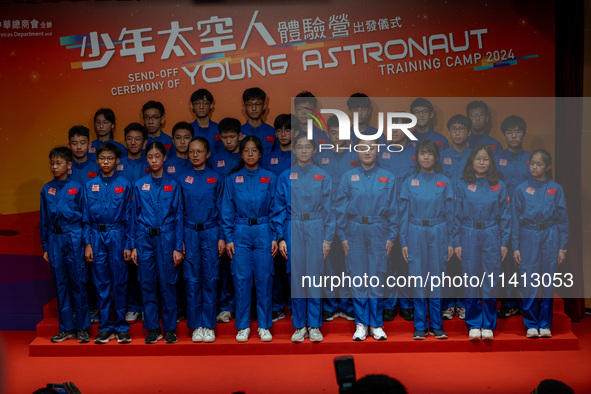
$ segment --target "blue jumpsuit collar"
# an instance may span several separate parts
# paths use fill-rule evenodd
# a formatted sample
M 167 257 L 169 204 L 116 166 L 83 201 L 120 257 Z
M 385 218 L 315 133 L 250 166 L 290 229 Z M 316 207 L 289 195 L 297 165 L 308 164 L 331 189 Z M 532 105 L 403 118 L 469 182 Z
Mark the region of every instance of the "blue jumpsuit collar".
M 436 175 L 437 173 L 434 171 L 430 173 L 425 173 L 421 168 L 420 174 L 424 179 L 429 180 L 433 179 Z
M 528 180 L 528 184 L 536 189 L 539 189 L 545 186 L 549 181 L 548 177 L 547 179 L 543 181 L 539 181 L 532 178 Z
M 378 167 L 377 162 L 376 162 L 372 168 L 368 170 L 365 170 L 361 164 L 359 166 L 360 172 L 367 176 L 370 176 L 376 172 Z

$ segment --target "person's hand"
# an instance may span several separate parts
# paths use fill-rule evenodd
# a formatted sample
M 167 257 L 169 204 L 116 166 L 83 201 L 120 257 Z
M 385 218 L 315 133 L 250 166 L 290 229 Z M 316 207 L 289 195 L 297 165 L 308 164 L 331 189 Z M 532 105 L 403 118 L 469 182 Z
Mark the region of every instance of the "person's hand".
M 503 246 L 501 246 L 501 261 L 503 261 L 507 255 L 508 253 L 508 248 Z
M 448 257 L 446 261 L 446 262 L 450 262 L 449 261 L 453 255 L 454 253 L 454 248 L 450 246 L 448 246 Z
M 348 242 L 349 241 L 346 240 L 342 241 L 342 246 L 344 253 L 345 257 L 348 257 L 348 251 L 349 249 Z
M 279 250 L 277 241 L 273 239 L 271 247 L 272 255 L 273 259 L 276 256 Z
M 224 253 L 226 249 L 226 245 L 225 241 L 220 239 L 218 242 L 218 253 L 219 253 L 218 257 L 221 257 L 223 253 Z
M 323 259 L 325 260 L 327 256 L 330 251 L 331 247 L 331 243 L 326 241 L 323 241 L 323 247 L 322 245 L 323 251 Z
M 124 261 L 129 261 L 131 260 L 131 256 L 132 254 L 131 250 L 124 250 Z
M 73 382 L 63 382 L 64 388 L 67 394 L 81 394 L 81 392 Z
M 232 242 L 228 243 L 226 243 L 226 251 L 230 259 L 232 260 L 234 253 L 235 255 L 234 243 Z
M 456 247 L 454 250 L 454 252 L 457 257 L 461 262 L 462 258 L 462 247 Z
M 138 260 L 137 249 L 135 248 L 133 248 L 131 252 L 131 259 L 133 263 L 137 266 L 138 264 Z
M 559 265 L 563 263 L 565 259 L 566 255 L 566 250 L 561 250 L 563 249 L 559 250 L 558 259 L 558 261 L 557 259 Z
M 520 252 L 519 250 L 514 250 L 513 253 L 513 257 L 516 263 L 519 264 L 521 263 L 521 259 Z
M 283 257 L 287 260 L 288 259 L 287 252 L 288 252 L 287 245 L 285 241 L 286 240 L 281 240 L 278 245 L 279 251 Z
M 401 249 L 402 255 L 404 259 L 407 263 L 407 264 L 409 263 L 408 258 L 408 247 L 402 247 Z
M 178 266 L 182 261 L 184 257 L 183 253 L 184 252 L 175 250 L 173 253 L 173 257 L 174 267 Z
M 93 260 L 93 252 L 92 248 L 90 244 L 87 244 L 85 247 L 85 258 L 87 262 L 92 262 Z
M 48 256 L 48 253 L 47 252 L 43 252 L 43 259 L 48 263 L 50 263 Z
M 392 242 L 388 240 L 387 239 L 385 248 L 387 252 L 387 255 L 388 257 L 391 251 L 393 246 L 393 242 Z

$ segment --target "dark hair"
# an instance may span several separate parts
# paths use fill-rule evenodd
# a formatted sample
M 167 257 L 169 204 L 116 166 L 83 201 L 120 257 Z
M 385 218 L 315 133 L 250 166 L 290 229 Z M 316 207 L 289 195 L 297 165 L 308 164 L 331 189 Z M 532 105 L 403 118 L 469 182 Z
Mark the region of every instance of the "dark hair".
M 176 123 L 172 129 L 172 137 L 174 138 L 176 131 L 180 129 L 184 129 L 189 131 L 192 138 L 194 135 L 194 129 L 192 125 L 187 122 L 182 121 L 177 123 Z
M 493 186 L 498 184 L 500 178 L 497 166 L 496 165 L 494 156 L 491 149 L 486 145 L 479 145 L 473 148 L 467 160 L 466 164 L 464 168 L 463 175 L 462 179 L 466 181 L 467 183 L 472 184 L 476 181 L 476 177 L 475 172 L 473 167 L 473 163 L 477 154 L 482 150 L 486 151 L 490 161 L 490 166 L 487 175 L 489 185 Z
M 156 141 L 149 143 L 146 148 L 146 155 L 150 150 L 154 149 L 159 150 L 166 158 L 166 149 L 164 145 L 160 142 L 159 141 Z
M 552 158 L 550 154 L 547 150 L 542 149 L 538 149 L 534 151 L 533 151 L 530 157 L 530 163 L 534 155 L 539 154 L 546 165 L 547 166 L 551 166 L 552 164 Z M 546 172 L 546 174 L 545 175 L 547 179 L 552 179 L 552 172 L 550 167 Z
M 467 105 L 466 110 L 466 114 L 469 118 L 470 115 L 470 111 L 477 108 L 482 108 L 486 114 L 488 116 L 489 112 L 487 104 L 482 101 L 472 101 Z
M 190 102 L 192 103 L 199 100 L 204 99 L 210 102 L 214 102 L 214 98 L 212 94 L 209 90 L 205 89 L 201 88 L 203 89 L 199 89 L 194 92 L 193 93 L 190 98 Z
M 434 141 L 428 140 L 421 140 L 416 147 L 416 153 L 417 157 L 416 166 L 416 174 L 420 173 L 421 169 L 418 158 L 419 153 L 424 151 L 429 152 L 433 154 L 435 160 L 434 165 L 434 172 L 439 173 L 441 169 L 439 157 L 440 158 L 438 145 Z
M 537 387 L 532 391 L 537 394 L 573 394 L 576 392 L 572 388 L 563 382 L 557 380 L 551 379 L 546 379 L 541 381 Z
M 471 120 L 467 117 L 463 115 L 459 114 L 456 114 L 449 119 L 447 123 L 447 128 L 450 129 L 451 125 L 458 123 L 464 126 L 469 130 L 472 128 L 472 124 Z
M 274 123 L 274 127 L 277 131 L 278 130 L 284 127 L 291 130 L 295 130 L 299 129 L 299 123 L 296 118 L 289 114 L 279 114 L 275 119 Z M 298 123 L 293 123 L 296 122 Z
M 121 158 L 122 153 L 120 148 L 114 144 L 110 142 L 108 142 L 101 144 L 96 150 L 96 154 L 97 160 L 99 155 L 103 152 L 111 152 L 115 154 L 116 158 Z
M 68 133 L 68 139 L 70 139 L 74 136 L 77 135 L 86 137 L 90 140 L 90 136 L 89 129 L 86 127 L 81 125 L 77 125 L 72 127 L 71 127 Z
M 142 125 L 140 123 L 134 122 L 127 125 L 124 130 L 124 137 L 128 137 L 127 136 L 130 131 L 140 131 L 144 139 L 144 142 L 148 137 L 148 132 L 146 128 Z
M 363 93 L 353 93 L 347 101 L 347 107 L 350 109 L 358 107 L 371 108 L 371 101 L 369 97 L 365 94 Z
M 331 115 L 327 120 L 327 125 L 328 129 L 332 128 L 333 127 L 339 127 L 339 123 L 338 118 L 336 115 Z M 328 133 L 328 130 L 327 131 Z
M 160 111 L 161 116 L 165 115 L 165 110 L 163 104 L 160 102 L 151 100 L 144 104 L 142 108 L 142 113 L 149 109 L 156 109 Z
M 116 124 L 116 120 L 115 115 L 113 110 L 109 108 L 102 108 L 97 111 L 96 112 L 94 116 L 94 122 L 96 122 L 96 120 L 99 115 L 103 115 L 106 120 L 114 124 L 115 125 Z M 110 138 L 112 139 L 114 138 L 114 134 L 112 130 L 110 132 Z
M 253 135 L 249 135 L 240 141 L 239 148 L 241 154 L 244 149 L 245 149 L 246 143 L 251 141 L 254 142 L 262 157 L 262 155 L 263 149 L 262 144 L 259 138 Z M 232 169 L 228 175 L 230 175 L 241 170 L 241 169 L 245 167 L 245 163 L 242 157 L 238 165 Z
M 218 130 L 221 134 L 224 131 L 232 131 L 238 133 L 236 134 L 240 134 L 241 130 L 241 125 L 239 120 L 235 118 L 227 117 L 223 119 L 218 123 Z
M 410 112 L 411 112 L 417 107 L 425 107 L 430 111 L 428 112 L 433 112 L 433 105 L 428 99 L 420 97 L 412 101 L 412 102 L 410 106 Z
M 244 90 L 242 97 L 243 102 L 245 102 L 250 100 L 259 99 L 263 101 L 264 102 L 266 98 L 266 93 L 261 89 L 257 87 L 255 87 Z
M 312 104 L 313 108 L 316 109 L 317 107 L 317 100 L 315 96 L 310 92 L 308 91 L 302 91 L 295 96 L 294 101 L 294 106 L 308 102 Z
M 192 139 L 189 143 L 189 147 L 193 142 L 198 142 L 202 143 L 205 147 L 207 152 L 210 152 L 210 147 L 209 142 L 206 138 L 199 136 L 193 138 Z
M 525 120 L 524 120 L 521 116 L 511 115 L 506 118 L 503 121 L 501 125 L 501 130 L 504 134 L 509 128 L 514 128 L 516 127 L 522 130 L 525 136 L 527 127 Z
M 405 386 L 399 381 L 386 375 L 378 374 L 370 374 L 354 382 L 351 388 L 351 394 L 403 394 L 407 393 Z
M 294 150 L 295 148 L 295 146 L 300 139 L 305 139 L 311 143 L 314 148 L 314 150 L 317 150 L 317 146 L 315 141 L 313 140 L 315 139 L 307 139 L 307 134 L 305 133 L 300 133 L 293 137 L 292 140 L 292 146 Z
M 54 157 L 62 158 L 66 160 L 66 162 L 72 162 L 73 157 L 72 152 L 69 148 L 65 147 L 56 147 L 51 150 L 49 154 L 49 159 L 53 158 Z

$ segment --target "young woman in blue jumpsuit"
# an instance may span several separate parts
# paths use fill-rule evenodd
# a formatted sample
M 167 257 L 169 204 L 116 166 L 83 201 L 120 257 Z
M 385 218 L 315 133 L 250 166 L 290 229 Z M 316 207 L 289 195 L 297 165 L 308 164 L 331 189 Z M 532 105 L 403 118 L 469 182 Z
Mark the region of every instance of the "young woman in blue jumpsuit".
M 481 145 L 474 148 L 467 159 L 463 177 L 458 183 L 456 190 L 456 204 L 454 226 L 454 239 L 455 253 L 461 262 L 463 274 L 480 278 L 486 276 L 480 290 L 476 285 L 465 288 L 465 300 L 466 306 L 465 323 L 469 330 L 469 340 L 493 340 L 493 331 L 496 327 L 497 317 L 496 309 L 498 280 L 502 261 L 507 253 L 510 235 L 510 200 L 504 183 L 499 180 L 499 174 L 492 151 L 488 146 Z
M 551 338 L 551 330 L 553 307 L 553 286 L 543 286 L 541 290 L 541 302 L 537 299 L 538 287 L 535 282 L 536 276 L 542 284 L 543 277 L 549 274 L 552 278 L 558 267 L 565 260 L 569 229 L 566 201 L 562 187 L 551 179 L 551 155 L 546 151 L 542 149 L 533 152 L 530 159 L 530 171 L 533 178 L 520 184 L 516 188 L 512 203 L 512 227 L 511 234 L 514 258 L 519 265 L 520 275 L 525 275 L 527 283 L 521 291 L 523 320 L 527 330 L 527 338 Z
M 302 285 L 302 276 L 320 278 L 323 272 L 323 263 L 330 250 L 335 231 L 334 217 L 331 213 L 332 181 L 330 175 L 313 164 L 312 158 L 317 148 L 313 140 L 308 140 L 306 134 L 298 134 L 291 143 L 298 161 L 278 177 L 275 204 L 282 213 L 283 223 L 279 230 L 279 249 L 286 261 L 291 290 L 292 325 L 296 329 L 291 338 L 292 342 L 302 342 L 308 335 L 311 342 L 319 342 L 324 339 L 319 329 L 322 325 L 322 289 L 308 285 Z
M 236 318 L 235 324 L 238 331 L 236 338 L 237 342 L 246 342 L 250 334 L 250 322 L 251 294 L 253 283 L 253 276 L 256 289 L 257 301 L 258 333 L 263 342 L 272 341 L 272 336 L 269 329 L 272 325 L 271 310 L 272 296 L 273 258 L 278 250 L 276 238 L 280 219 L 271 209 L 276 190 L 276 178 L 273 173 L 258 166 L 263 149 L 260 140 L 255 136 L 247 136 L 240 142 L 241 162 L 226 178 L 222 202 L 222 224 L 227 252 L 232 261 L 232 273 L 234 282 L 236 302 Z
M 378 149 L 374 141 L 359 140 L 359 145 L 364 152 L 358 152 L 360 166 L 344 173 L 341 179 L 335 202 L 337 233 L 341 240 L 351 277 L 368 275 L 370 277 L 375 276 L 385 281 L 388 257 L 398 233 L 396 198 L 397 194 L 394 174 L 376 165 Z M 352 340 L 361 341 L 366 339 L 368 332 L 377 340 L 385 340 L 387 337 L 383 329 L 383 302 L 384 292 L 382 287 L 378 286 L 357 287 L 353 286 L 352 291 L 356 329 Z M 367 145 L 367 150 L 361 146 Z
M 225 250 L 225 242 L 220 238 L 219 211 L 223 186 L 223 182 L 219 174 L 205 165 L 210 155 L 210 148 L 208 140 L 203 137 L 196 137 L 189 143 L 188 154 L 192 167 L 177 175 L 182 188 L 185 209 L 184 224 L 185 258 L 183 264 L 183 271 L 186 283 L 187 303 L 187 325 L 194 330 L 192 336 L 193 342 L 205 342 L 209 343 L 215 341 L 217 284 L 219 262 L 219 258 Z
M 403 257 L 409 265 L 410 276 L 420 276 L 424 282 L 429 275 L 440 275 L 455 250 L 452 246 L 454 201 L 453 191 L 450 179 L 440 173 L 439 150 L 435 142 L 423 139 L 417 146 L 417 173 L 406 179 L 402 185 L 400 195 L 400 237 Z M 447 335 L 442 329 L 441 298 L 443 293 L 441 287 L 437 287 L 432 290 L 427 301 L 427 286 L 414 285 L 413 294 L 415 332 L 412 339 L 420 340 L 425 339 L 427 332 L 439 339 L 446 339 Z
M 112 109 L 108 108 L 101 108 L 94 114 L 94 129 L 97 138 L 91 142 L 88 152 L 88 157 L 92 162 L 96 162 L 97 157 L 96 150 L 99 146 L 106 142 L 112 143 L 120 149 L 123 157 L 127 156 L 127 151 L 126 146 L 114 140 L 114 131 L 116 123 L 115 115 Z
M 183 259 L 183 204 L 181 191 L 177 182 L 162 170 L 167 151 L 161 142 L 151 142 L 146 149 L 146 156 L 151 173 L 141 178 L 134 184 L 133 203 L 133 228 L 134 248 L 132 252 L 132 260 L 138 265 L 144 311 L 143 327 L 150 332 L 145 339 L 146 343 L 155 343 L 163 337 L 158 318 L 158 289 L 160 289 L 162 305 L 162 327 L 166 333 L 165 339 L 166 343 L 174 343 L 178 340 L 175 332 L 177 325 L 177 308 L 176 283 L 178 278 L 177 267 Z

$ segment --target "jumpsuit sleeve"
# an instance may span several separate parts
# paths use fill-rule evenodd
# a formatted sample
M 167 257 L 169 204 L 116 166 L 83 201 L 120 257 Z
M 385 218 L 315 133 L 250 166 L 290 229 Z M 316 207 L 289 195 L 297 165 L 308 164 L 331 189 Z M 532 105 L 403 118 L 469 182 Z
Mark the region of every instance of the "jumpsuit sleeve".
M 175 226 L 174 230 L 175 234 L 175 251 L 183 251 L 184 227 L 184 206 L 183 202 L 181 189 L 178 183 L 175 183 L 176 191 L 175 196 L 173 202 L 175 211 L 175 215 L 174 220 Z
M 235 208 L 233 198 L 233 190 L 232 175 L 228 175 L 225 180 L 225 184 L 223 196 L 222 201 L 222 212 L 221 210 L 222 228 L 226 243 L 233 243 L 233 237 L 235 218 Z
M 399 212 L 400 233 L 399 234 L 400 239 L 401 247 L 408 247 L 408 239 L 407 241 L 408 234 L 409 214 L 410 194 L 408 188 L 408 182 L 404 181 L 401 187 L 400 197 Z
M 463 218 L 463 204 L 465 193 L 463 187 L 460 188 L 461 182 L 456 189 L 455 202 L 455 209 L 453 225 L 453 233 L 452 246 L 455 248 L 461 246 L 461 226 Z
M 511 205 L 511 241 L 513 250 L 520 250 L 520 222 L 519 224 L 520 215 L 523 210 L 523 198 L 519 187 L 514 191 L 513 202 Z
M 132 249 L 137 247 L 136 243 L 138 238 L 138 220 L 140 213 L 140 198 L 139 189 L 135 184 L 133 188 L 131 211 L 131 241 Z
M 283 223 L 281 223 L 281 212 L 274 211 L 280 207 L 276 206 L 274 201 L 276 196 L 277 184 L 277 177 L 273 175 L 271 178 L 271 182 L 269 194 L 270 220 L 270 225 L 272 236 L 271 241 L 277 240 L 279 232 L 283 226 Z
M 215 197 L 216 204 L 215 208 L 218 225 L 219 229 L 220 229 L 219 238 L 222 239 L 224 238 L 222 231 L 221 232 L 222 226 L 222 216 L 221 212 L 222 204 L 222 200 L 224 192 L 224 182 L 222 177 L 221 182 L 216 183 L 217 187 L 216 188 L 216 199 Z M 218 173 L 217 177 L 221 179 L 221 177 Z
M 133 187 L 128 187 L 126 196 L 124 198 L 126 199 L 125 220 L 125 250 L 130 250 L 134 248 L 133 225 L 132 211 L 133 209 Z
M 324 229 L 324 241 L 331 242 L 332 244 L 334 237 L 336 224 L 335 217 L 332 213 L 332 179 L 329 175 L 325 175 L 323 182 L 322 196 L 323 212 L 323 220 L 325 224 Z
M 501 246 L 509 247 L 511 228 L 511 207 L 510 198 L 507 191 L 505 184 L 501 182 L 499 182 L 501 185 L 501 193 L 499 193 L 499 211 L 500 215 L 499 222 L 501 233 Z
M 82 210 L 83 236 L 83 245 L 87 245 L 91 243 L 91 223 L 90 210 L 88 204 L 89 204 L 89 200 L 85 193 L 81 196 Z
M 453 237 L 454 213 L 454 200 L 453 187 L 451 186 L 451 182 L 446 182 L 446 186 L 444 192 L 444 196 L 445 202 L 444 200 L 445 219 L 447 227 L 448 237 L 448 246 L 452 246 Z
M 285 175 L 282 173 L 278 178 L 277 182 L 277 186 L 275 192 L 275 196 L 273 200 L 273 205 L 271 208 L 272 220 L 275 221 L 275 225 L 277 229 L 277 238 L 285 238 L 286 230 L 285 232 L 287 209 L 287 184 Z
M 559 186 L 557 189 L 556 210 L 558 231 L 559 231 L 560 249 L 565 250 L 567 246 L 569 233 L 569 228 L 568 215 L 567 210 L 566 201 L 563 188 Z
M 336 230 L 337 234 L 342 241 L 346 240 L 345 230 L 347 222 L 347 218 L 349 190 L 349 182 L 347 178 L 347 172 L 342 177 L 336 197 L 335 202 Z
M 398 197 L 397 183 L 395 177 L 389 177 L 392 183 L 392 187 L 388 201 L 389 201 L 388 218 L 388 228 L 389 232 L 388 234 L 388 238 L 391 242 L 395 241 L 398 235 L 399 230 L 398 221 L 398 212 L 397 195 Z
M 47 215 L 47 211 L 45 193 L 45 187 L 40 194 L 40 235 L 43 252 L 48 252 L 49 236 L 49 225 Z

